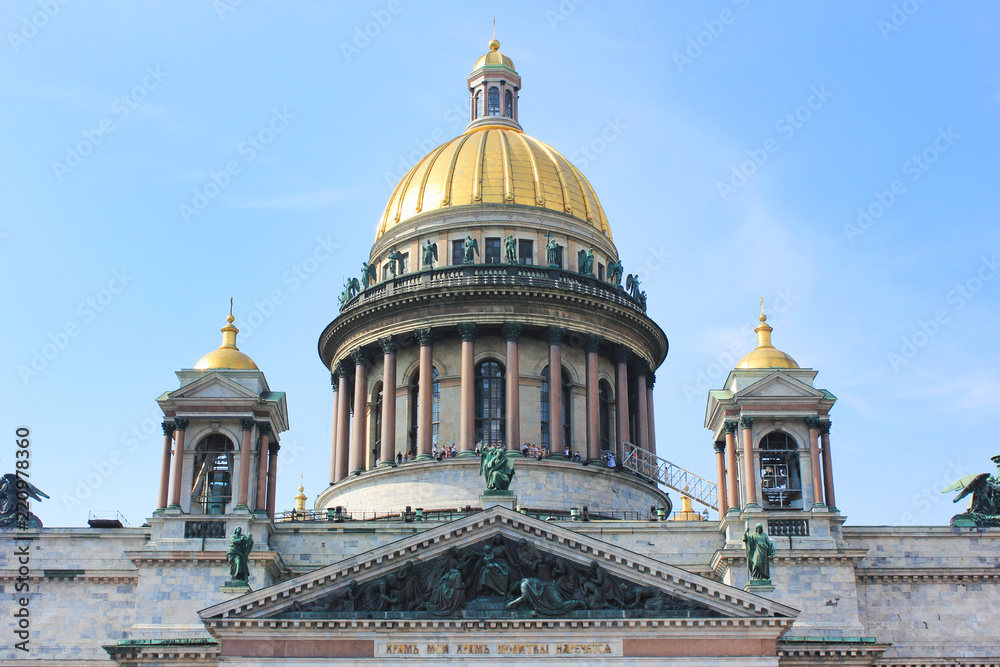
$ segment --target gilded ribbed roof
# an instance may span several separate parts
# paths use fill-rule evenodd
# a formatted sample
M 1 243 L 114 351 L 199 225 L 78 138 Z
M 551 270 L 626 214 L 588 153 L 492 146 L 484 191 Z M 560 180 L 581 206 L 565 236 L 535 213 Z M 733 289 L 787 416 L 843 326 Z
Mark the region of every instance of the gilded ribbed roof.
M 514 64 L 510 58 L 499 51 L 499 43 L 495 38 L 490 41 L 489 45 L 490 51 L 479 58 L 476 62 L 473 68 L 473 72 L 483 67 L 489 66 L 492 67 L 500 66 L 508 68 L 513 71 L 515 70 Z
M 797 362 L 788 354 L 773 347 L 771 343 L 771 333 L 773 329 L 766 322 L 766 317 L 762 310 L 759 319 L 761 323 L 755 330 L 758 338 L 758 346 L 742 358 L 737 365 L 736 369 L 776 368 L 799 368 Z
M 564 214 L 590 224 L 611 239 L 611 232 L 605 213 L 591 185 L 576 167 L 550 146 L 513 128 L 494 126 L 479 126 L 434 149 L 412 167 L 395 188 L 378 226 L 376 240 L 393 227 L 421 214 L 440 209 L 483 204 L 510 204 L 536 207 Z

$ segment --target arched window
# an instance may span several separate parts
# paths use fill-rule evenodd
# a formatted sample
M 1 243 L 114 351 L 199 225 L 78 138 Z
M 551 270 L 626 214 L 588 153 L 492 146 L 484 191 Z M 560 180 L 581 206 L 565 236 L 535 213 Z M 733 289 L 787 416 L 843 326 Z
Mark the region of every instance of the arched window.
M 474 114 L 475 118 L 479 118 L 482 114 L 482 90 L 477 90 L 475 94 L 474 101 Z
M 504 115 L 509 118 L 513 118 L 513 96 L 511 91 L 507 90 L 505 93 L 505 100 Z
M 550 425 L 551 421 L 549 395 L 549 367 L 542 370 L 541 395 L 541 444 L 546 447 L 550 447 Z M 572 450 L 571 405 L 569 390 L 570 378 L 568 373 L 563 367 L 562 372 L 562 414 L 563 436 L 563 446 Z M 549 452 L 561 454 L 564 452 L 553 452 Z
M 765 508 L 802 508 L 802 492 L 796 441 L 786 434 L 781 432 L 767 433 L 760 443 L 760 457 L 761 487 Z
M 230 440 L 221 434 L 211 434 L 199 443 L 195 451 L 194 481 L 192 487 L 191 507 L 193 513 L 199 510 L 205 514 L 224 514 L 228 505 L 232 499 L 232 480 L 234 448 Z M 241 465 L 251 465 L 248 460 Z
M 475 376 L 475 426 L 476 442 L 486 444 L 503 444 L 505 440 L 505 390 L 504 369 L 503 365 L 496 361 L 486 361 L 476 365 Z
M 611 436 L 611 423 L 610 418 L 612 399 L 611 389 L 609 383 L 605 380 L 600 380 L 598 385 L 599 387 L 599 414 L 600 446 L 602 450 L 613 450 L 613 442 Z
M 412 456 L 417 454 L 417 431 L 419 403 L 419 371 L 413 375 L 410 390 L 410 426 L 408 436 L 408 450 Z M 440 412 L 440 387 L 439 372 L 437 368 L 433 368 L 432 377 L 432 444 L 439 444 Z
M 491 87 L 488 91 L 488 104 L 487 115 L 492 116 L 500 116 L 500 100 L 499 89 L 495 87 Z

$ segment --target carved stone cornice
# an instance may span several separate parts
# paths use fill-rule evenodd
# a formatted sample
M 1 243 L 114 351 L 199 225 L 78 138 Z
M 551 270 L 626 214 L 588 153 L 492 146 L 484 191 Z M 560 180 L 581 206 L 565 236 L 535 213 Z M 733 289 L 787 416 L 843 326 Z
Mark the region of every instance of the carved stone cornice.
M 240 419 L 241 431 L 249 431 L 253 430 L 256 421 L 252 418 L 247 418 L 245 417 Z
M 190 422 L 187 418 L 176 418 L 174 421 L 175 430 L 180 431 L 185 431 L 188 426 Z
M 739 419 L 740 426 L 744 429 L 751 429 L 754 421 L 754 417 L 750 416 L 741 416 Z
M 418 340 L 420 346 L 430 346 L 433 342 L 433 335 L 431 327 L 417 329 L 414 333 Z
M 603 337 L 595 334 L 586 334 L 585 343 L 584 347 L 586 352 L 596 353 L 603 341 Z
M 394 354 L 398 351 L 398 347 L 393 336 L 386 336 L 379 339 L 379 343 L 382 348 L 385 355 L 390 355 Z
M 565 327 L 549 326 L 547 333 L 547 340 L 550 345 L 555 345 L 560 344 L 566 331 Z
M 828 565 L 848 566 L 855 568 L 868 556 L 868 549 L 815 549 L 805 548 L 787 549 L 777 548 L 771 561 L 772 567 L 776 564 L 789 567 Z M 711 566 L 717 577 L 723 577 L 726 569 L 734 567 L 746 568 L 746 554 L 744 549 L 731 547 L 716 551 L 711 562 Z M 785 538 L 771 536 L 773 540 L 780 540 Z
M 176 426 L 173 421 L 163 421 L 161 425 L 164 436 L 171 435 L 174 433 Z
M 503 335 L 505 341 L 514 342 L 518 341 L 522 331 L 523 325 L 519 323 L 508 322 L 503 324 Z
M 735 421 L 727 421 L 723 423 L 723 433 L 728 434 L 735 434 L 738 429 L 738 423 Z
M 952 583 L 986 581 L 996 582 L 1000 580 L 1000 571 L 992 567 L 903 567 L 899 568 L 881 567 L 857 567 L 856 574 L 858 581 L 870 583 L 880 582 L 885 583 L 903 582 L 924 583 Z
M 463 342 L 475 341 L 476 336 L 476 323 L 459 323 L 457 326 L 460 337 Z

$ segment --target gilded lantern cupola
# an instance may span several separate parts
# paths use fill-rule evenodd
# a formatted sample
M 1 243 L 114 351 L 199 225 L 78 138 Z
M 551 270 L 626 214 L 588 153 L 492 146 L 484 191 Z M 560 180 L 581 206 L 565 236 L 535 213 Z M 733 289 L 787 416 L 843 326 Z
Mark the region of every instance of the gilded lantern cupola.
M 468 85 L 470 96 L 470 129 L 484 125 L 496 125 L 521 129 L 518 120 L 518 95 L 521 85 L 521 79 L 514 67 L 513 61 L 499 50 L 500 42 L 493 38 L 489 43 L 489 51 L 477 60 L 468 78 Z

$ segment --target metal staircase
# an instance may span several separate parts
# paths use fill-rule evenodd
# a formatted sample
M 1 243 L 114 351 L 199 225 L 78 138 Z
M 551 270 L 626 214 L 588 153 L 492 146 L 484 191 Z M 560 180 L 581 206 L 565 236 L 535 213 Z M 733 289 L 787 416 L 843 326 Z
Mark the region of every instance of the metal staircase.
M 623 466 L 641 476 L 662 484 L 675 491 L 689 497 L 693 500 L 713 510 L 718 510 L 718 490 L 716 484 L 657 456 L 626 442 Z

